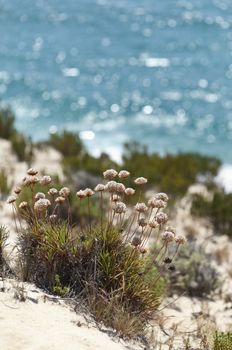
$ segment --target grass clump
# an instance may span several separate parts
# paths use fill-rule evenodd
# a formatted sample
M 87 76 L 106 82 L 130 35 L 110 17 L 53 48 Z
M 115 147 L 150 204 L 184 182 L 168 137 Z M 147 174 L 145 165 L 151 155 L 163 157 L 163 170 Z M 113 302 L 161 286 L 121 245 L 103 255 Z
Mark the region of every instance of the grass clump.
M 6 245 L 6 242 L 8 237 L 8 233 L 5 227 L 4 226 L 0 226 L 0 277 L 2 278 L 4 277 L 6 272 L 7 266 L 4 256 L 4 249 Z
M 231 332 L 227 333 L 220 332 L 216 332 L 214 338 L 214 350 L 231 350 L 232 348 L 232 334 Z
M 192 203 L 191 214 L 197 217 L 207 217 L 212 224 L 215 232 L 228 235 L 228 236 L 232 236 L 232 218 L 231 214 L 232 200 L 232 194 L 226 194 L 223 190 L 217 189 L 213 194 L 210 200 L 206 199 L 200 195 L 194 195 Z
M 22 183 L 22 190 L 15 196 L 9 197 L 8 202 L 18 213 L 18 243 L 23 279 L 32 282 L 48 291 L 59 295 L 72 297 L 82 301 L 97 320 L 114 329 L 121 335 L 131 337 L 137 337 L 144 334 L 147 324 L 153 316 L 161 302 L 164 295 L 166 273 L 172 270 L 172 264 L 164 260 L 173 245 L 176 254 L 180 245 L 186 242 L 184 237 L 176 235 L 174 230 L 169 227 L 165 228 L 168 218 L 164 211 L 168 201 L 168 196 L 164 193 L 155 194 L 147 203 L 138 202 L 131 210 L 124 202 L 127 198 L 134 195 L 135 189 L 124 186 L 130 174 L 125 170 L 118 172 L 112 169 L 104 171 L 104 182 L 96 186 L 94 190 L 87 188 L 76 193 L 76 202 L 81 209 L 84 204 L 88 209 L 88 220 L 84 223 L 79 219 L 75 224 L 72 219 L 69 199 L 71 195 L 70 189 L 66 187 L 59 189 L 52 187 L 50 175 L 40 177 L 35 169 L 29 169 L 27 174 Z M 92 200 L 96 198 L 99 209 L 99 217 L 97 222 L 91 220 Z M 148 180 L 143 177 L 139 177 L 134 181 L 140 197 L 142 189 Z M 151 256 L 147 252 L 146 245 L 152 235 L 156 242 L 155 248 Z M 30 200 L 25 201 L 23 195 L 25 190 L 30 192 Z M 60 215 L 64 206 L 68 207 L 66 217 Z M 26 222 L 25 230 L 19 229 L 22 219 Z M 44 189 L 39 192 L 35 191 L 38 184 Z M 118 176 L 119 182 L 115 181 Z

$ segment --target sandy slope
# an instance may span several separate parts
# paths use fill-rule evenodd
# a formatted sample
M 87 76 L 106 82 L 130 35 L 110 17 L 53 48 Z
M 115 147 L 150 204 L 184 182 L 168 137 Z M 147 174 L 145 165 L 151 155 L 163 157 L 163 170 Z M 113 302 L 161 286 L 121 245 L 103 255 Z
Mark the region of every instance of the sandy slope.
M 139 349 L 137 346 L 127 347 L 125 343 L 115 338 L 111 338 L 105 333 L 101 332 L 91 324 L 88 325 L 84 317 L 70 310 L 67 306 L 47 300 L 45 301 L 43 293 L 31 285 L 24 285 L 27 289 L 27 296 L 31 299 L 24 302 L 17 301 L 13 296 L 14 288 L 4 293 L 0 292 L 0 348 L 6 350 L 101 350 L 99 349 L 112 350 Z

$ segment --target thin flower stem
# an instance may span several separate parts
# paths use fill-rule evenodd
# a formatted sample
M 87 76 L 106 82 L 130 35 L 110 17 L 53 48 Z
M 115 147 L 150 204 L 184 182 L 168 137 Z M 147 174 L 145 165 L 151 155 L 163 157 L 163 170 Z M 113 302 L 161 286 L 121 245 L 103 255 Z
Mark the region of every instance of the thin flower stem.
M 179 250 L 180 244 L 178 244 L 175 252 L 171 260 L 173 261 L 177 255 L 177 254 Z
M 103 194 L 101 190 L 100 194 L 101 196 L 101 203 L 100 201 L 101 211 L 101 233 L 103 229 Z
M 18 235 L 19 232 L 16 220 L 16 217 L 14 209 L 14 204 L 12 204 L 13 217 L 16 231 Z
M 91 223 L 90 208 L 90 198 L 88 195 L 87 199 L 88 203 L 88 210 L 89 220 L 89 224 L 90 234 L 92 232 Z

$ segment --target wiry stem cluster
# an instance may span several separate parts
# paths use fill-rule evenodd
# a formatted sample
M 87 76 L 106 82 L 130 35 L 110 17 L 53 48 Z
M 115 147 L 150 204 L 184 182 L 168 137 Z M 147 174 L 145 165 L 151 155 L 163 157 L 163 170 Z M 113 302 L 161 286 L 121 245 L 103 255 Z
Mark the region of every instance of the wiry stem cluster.
M 160 303 L 160 288 L 163 266 L 167 266 L 170 271 L 174 269 L 173 261 L 178 251 L 180 245 L 187 241 L 184 237 L 176 234 L 175 229 L 167 225 L 168 217 L 164 210 L 168 202 L 168 196 L 164 193 L 157 193 L 145 203 L 140 201 L 143 187 L 148 181 L 143 176 L 133 180 L 137 189 L 127 187 L 126 183 L 130 173 L 124 169 L 118 172 L 113 169 L 106 170 L 103 174 L 104 180 L 93 189 L 79 189 L 74 197 L 69 188 L 65 187 L 60 189 L 52 187 L 52 178 L 48 175 L 40 177 L 35 169 L 29 169 L 20 187 L 15 188 L 14 194 L 8 198 L 8 203 L 11 204 L 19 222 L 17 226 L 20 244 L 19 250 L 27 270 L 23 277 L 53 292 L 67 293 L 84 296 L 88 302 L 90 308 L 95 315 L 102 311 L 102 307 L 109 312 L 100 317 L 109 325 L 119 327 L 111 323 L 118 318 L 117 312 L 124 313 L 125 319 L 137 315 L 139 327 L 145 325 L 147 321 Z M 77 224 L 72 224 L 71 211 L 73 199 L 79 203 L 79 211 L 84 205 L 88 212 L 87 223 L 84 228 L 81 216 Z M 99 224 L 93 223 L 92 218 L 92 212 L 95 202 L 99 203 L 100 213 Z M 139 200 L 134 206 L 130 204 L 138 188 Z M 155 252 L 149 252 L 149 241 L 152 237 L 155 245 Z M 28 188 L 30 195 L 29 201 L 23 197 L 24 188 Z M 61 216 L 61 211 L 66 207 L 67 217 Z M 95 303 L 90 302 L 89 295 Z M 26 226 L 26 230 L 22 230 L 22 226 Z M 170 249 L 174 244 L 174 250 Z

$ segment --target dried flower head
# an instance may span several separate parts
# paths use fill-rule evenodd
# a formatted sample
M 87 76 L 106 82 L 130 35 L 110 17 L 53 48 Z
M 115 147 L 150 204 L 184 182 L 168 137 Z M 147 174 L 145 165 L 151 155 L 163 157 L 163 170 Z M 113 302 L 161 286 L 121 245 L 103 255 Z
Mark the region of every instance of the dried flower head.
M 141 238 L 136 236 L 134 237 L 133 238 L 131 244 L 136 247 L 140 245 L 141 243 Z
M 161 200 L 165 202 L 168 202 L 169 198 L 167 194 L 165 193 L 164 193 L 160 192 L 162 193 L 158 193 L 153 197 L 159 200 Z
M 29 170 L 28 168 L 27 174 L 33 176 L 37 175 L 38 173 L 38 171 L 34 168 L 30 168 Z
M 148 206 L 154 208 L 165 208 L 166 206 L 166 202 L 164 202 L 164 201 L 160 199 L 153 198 L 148 201 Z
M 166 213 L 160 212 L 161 213 L 157 213 L 155 217 L 155 220 L 160 224 L 164 224 L 168 221 L 168 217 Z
M 118 183 L 114 181 L 110 181 L 106 184 L 105 188 L 106 190 L 112 193 L 113 192 L 117 192 L 117 187 Z
M 176 269 L 174 265 L 170 265 L 168 269 L 168 270 L 173 271 L 177 270 Z
M 126 178 L 130 176 L 130 172 L 129 172 L 126 170 L 121 170 L 118 175 L 118 177 L 122 179 Z
M 64 187 L 60 189 L 62 190 L 59 191 L 59 195 L 65 198 L 67 198 L 68 197 L 70 193 L 70 189 L 68 187 Z
M 147 183 L 147 179 L 143 177 L 139 177 L 135 179 L 134 182 L 134 183 L 138 185 L 142 185 Z
M 176 236 L 172 233 L 174 232 L 166 231 L 164 232 L 163 232 L 161 236 L 163 241 L 166 241 L 164 242 L 169 243 L 173 241 L 175 237 Z
M 61 204 L 66 200 L 65 197 L 60 196 L 56 198 L 55 201 L 57 204 Z
M 80 198 L 78 199 L 82 199 L 86 197 L 86 195 L 85 191 L 81 190 L 77 192 L 76 195 L 78 197 Z
M 13 192 L 18 195 L 19 194 L 20 194 L 22 190 L 21 187 L 18 186 L 14 188 Z
M 51 183 L 52 181 L 51 177 L 49 175 L 44 175 L 46 176 L 42 176 L 40 179 L 40 184 L 43 185 L 47 185 Z
M 44 199 L 45 198 L 45 194 L 42 192 L 38 192 L 37 194 L 36 192 L 35 199 L 35 200 Z
M 149 222 L 149 226 L 152 228 L 156 228 L 160 225 L 159 224 L 155 219 L 151 219 Z
M 84 190 L 86 197 L 90 197 L 94 195 L 95 192 L 91 189 L 89 188 L 87 188 Z
M 54 195 L 58 194 L 58 190 L 55 188 L 51 188 L 50 190 L 49 188 L 48 195 L 52 196 L 56 196 Z
M 143 213 L 147 211 L 148 208 L 145 203 L 137 203 L 135 206 L 135 210 L 139 212 L 139 213 Z
M 171 232 L 175 235 L 176 233 L 176 229 L 175 228 L 171 226 L 167 226 L 165 229 L 166 231 L 170 231 Z
M 121 183 L 117 183 L 117 192 L 122 193 L 126 192 L 125 191 L 125 186 Z
M 142 227 L 145 227 L 147 224 L 146 220 L 144 219 L 146 218 L 140 218 L 138 221 L 138 225 Z
M 19 206 L 20 209 L 26 209 L 28 206 L 28 202 L 24 201 L 20 203 Z
M 147 253 L 147 249 L 143 247 L 139 247 L 141 248 L 139 250 L 142 255 L 146 254 Z
M 42 198 L 44 199 L 39 199 L 39 200 L 35 202 L 34 206 L 34 210 L 39 212 L 44 211 L 51 205 L 50 201 L 48 199 Z
M 114 202 L 112 206 L 112 210 L 116 213 L 118 214 L 125 213 L 127 208 L 125 204 L 126 203 L 120 202 Z
M 107 180 L 111 180 L 116 177 L 118 173 L 113 169 L 109 169 L 104 172 L 103 173 L 104 178 Z
M 125 194 L 129 196 L 134 195 L 135 191 L 133 188 L 126 188 L 125 190 Z
M 185 244 L 187 241 L 186 237 L 182 236 L 183 235 L 179 235 L 175 237 L 175 240 L 177 244 Z
M 17 198 L 15 195 L 12 195 L 8 197 L 7 202 L 8 204 L 12 204 L 15 203 L 15 202 Z
M 34 185 L 39 182 L 39 178 L 37 176 L 33 176 L 29 175 L 27 176 L 26 176 L 23 178 L 22 185 L 26 187 L 28 187 Z
M 112 201 L 115 202 L 117 202 L 121 200 L 121 197 L 119 195 L 115 194 L 112 196 Z
M 101 184 L 99 184 L 95 187 L 94 191 L 97 192 L 101 192 L 105 190 L 105 185 Z
M 53 222 L 57 220 L 57 215 L 53 214 L 54 215 L 50 215 L 49 219 Z

